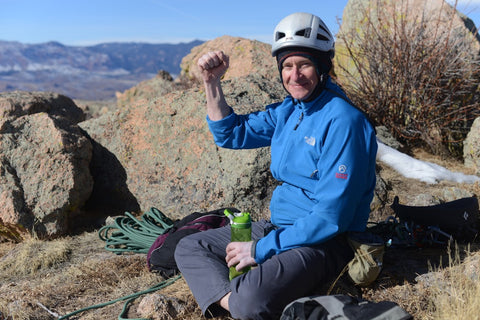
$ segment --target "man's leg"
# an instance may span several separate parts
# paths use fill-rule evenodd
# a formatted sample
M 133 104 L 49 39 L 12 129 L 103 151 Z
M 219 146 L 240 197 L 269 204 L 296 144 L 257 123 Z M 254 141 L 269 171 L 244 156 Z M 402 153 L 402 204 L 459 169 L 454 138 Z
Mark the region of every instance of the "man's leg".
M 335 278 L 353 256 L 353 252 L 345 241 L 333 239 L 319 246 L 313 247 L 304 247 L 290 250 L 274 256 L 246 274 L 232 280 L 231 287 L 232 292 L 228 298 L 229 307 L 232 317 L 240 319 L 278 319 L 285 306 L 295 299 L 315 293 L 320 287 Z
M 179 269 L 185 279 L 202 311 L 206 316 L 210 312 L 214 314 L 219 305 L 220 300 L 229 294 L 231 290 L 231 284 L 229 278 L 229 270 L 225 261 L 226 251 L 226 247 L 230 241 L 230 226 L 219 228 L 193 234 L 182 239 L 177 245 L 175 253 L 175 258 Z M 264 225 L 272 226 L 270 224 L 262 221 L 252 223 L 252 239 L 257 239 L 264 236 Z

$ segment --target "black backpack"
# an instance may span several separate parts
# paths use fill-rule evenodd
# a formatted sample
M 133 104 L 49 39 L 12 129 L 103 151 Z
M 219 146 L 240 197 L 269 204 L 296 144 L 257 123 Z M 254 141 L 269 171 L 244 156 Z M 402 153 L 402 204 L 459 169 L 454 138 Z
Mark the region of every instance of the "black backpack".
M 174 258 L 174 254 L 177 243 L 184 237 L 191 234 L 210 229 L 222 227 L 229 224 L 229 220 L 224 213 L 225 208 L 202 213 L 196 212 L 190 214 L 180 220 L 174 221 L 173 225 L 166 233 L 159 235 L 155 241 L 151 246 L 147 254 L 147 263 L 150 271 L 158 272 L 165 277 L 170 277 L 178 273 L 179 271 Z M 233 212 L 238 212 L 238 209 L 228 208 Z
M 411 315 L 395 303 L 390 301 L 382 301 L 377 303 L 347 295 L 336 295 L 314 296 L 296 299 L 285 307 L 279 320 L 363 320 L 367 319 L 386 320 L 409 320 L 414 318 Z

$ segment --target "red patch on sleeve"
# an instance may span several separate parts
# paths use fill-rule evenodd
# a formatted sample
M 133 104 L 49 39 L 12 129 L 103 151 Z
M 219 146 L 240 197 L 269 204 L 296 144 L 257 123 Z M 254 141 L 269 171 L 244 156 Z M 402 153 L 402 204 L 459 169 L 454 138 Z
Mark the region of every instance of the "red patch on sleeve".
M 342 179 L 346 179 L 348 178 L 348 174 L 342 173 L 338 173 L 338 171 L 335 175 L 336 178 Z

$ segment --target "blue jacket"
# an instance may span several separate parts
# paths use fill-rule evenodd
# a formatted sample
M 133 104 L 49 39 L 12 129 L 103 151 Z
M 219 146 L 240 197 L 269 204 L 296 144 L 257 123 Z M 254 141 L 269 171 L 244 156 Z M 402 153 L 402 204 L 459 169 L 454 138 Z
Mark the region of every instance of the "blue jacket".
M 217 144 L 224 148 L 244 149 L 271 146 L 271 168 L 272 176 L 283 183 L 275 189 L 270 203 L 271 219 L 272 223 L 279 227 L 256 243 L 255 257 L 256 263 L 261 263 L 272 256 L 296 247 L 316 245 L 346 231 L 364 231 L 368 218 L 376 180 L 375 165 L 377 147 L 375 131 L 363 113 L 341 98 L 325 89 L 316 99 L 310 102 L 298 102 L 288 95 L 282 103 L 277 103 L 267 106 L 266 110 L 244 115 L 232 113 L 220 121 L 211 121 L 207 116 L 207 122 Z M 326 87 L 343 95 L 341 89 L 329 80 Z

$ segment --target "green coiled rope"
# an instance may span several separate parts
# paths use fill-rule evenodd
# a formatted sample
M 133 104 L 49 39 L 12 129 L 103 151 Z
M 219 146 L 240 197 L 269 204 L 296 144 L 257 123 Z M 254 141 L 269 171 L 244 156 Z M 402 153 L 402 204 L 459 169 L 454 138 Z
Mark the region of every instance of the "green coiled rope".
M 147 253 L 150 247 L 159 235 L 163 234 L 169 230 L 173 225 L 173 221 L 157 209 L 153 207 L 146 212 L 138 219 L 133 216 L 129 212 L 125 212 L 125 216 L 115 218 L 114 223 L 101 228 L 98 233 L 101 240 L 105 241 L 105 249 L 112 252 L 119 254 L 126 252 L 141 253 Z

